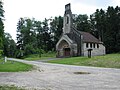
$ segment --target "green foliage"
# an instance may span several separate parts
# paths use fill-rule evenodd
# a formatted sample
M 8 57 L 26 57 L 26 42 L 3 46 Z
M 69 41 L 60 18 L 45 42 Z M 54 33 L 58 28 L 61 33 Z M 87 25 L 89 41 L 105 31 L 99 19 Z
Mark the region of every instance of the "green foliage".
M 14 57 L 15 55 L 16 49 L 16 45 L 14 41 L 10 35 L 9 33 L 4 33 L 4 23 L 3 22 L 4 18 L 4 14 L 3 5 L 2 1 L 0 1 L 0 50 L 3 50 L 3 52 L 5 56 Z M 1 55 L 1 54 L 0 53 L 0 55 Z
M 4 26 L 3 21 L 4 15 L 3 4 L 1 0 L 0 2 L 0 49 L 3 49 L 3 44 L 4 32 Z
M 0 0 L 0 18 L 1 20 L 4 16 L 3 4 L 2 0 L 1 2 Z
M 51 58 L 55 58 L 56 54 L 55 52 L 50 52 L 50 51 L 47 53 L 42 53 L 40 58 L 39 54 L 34 54 L 28 55 L 25 57 L 23 58 L 26 60 L 32 61 L 33 60 L 41 60 Z
M 106 19 L 105 10 L 104 12 L 101 8 L 101 10 L 97 9 L 95 13 L 91 15 L 90 16 L 91 24 L 91 28 L 92 32 L 96 37 L 102 41 L 104 40 L 103 35 L 103 30 L 104 32 L 106 28 L 105 27 L 106 23 Z
M 30 44 L 26 44 L 28 45 L 25 45 L 24 52 L 25 50 L 25 55 L 33 54 L 35 51 L 34 47 Z
M 15 72 L 24 71 L 28 71 L 32 69 L 34 67 L 31 65 L 26 64 L 19 62 L 11 61 L 3 62 L 5 61 L 0 59 L 0 72 Z
M 77 29 L 77 30 L 82 31 L 90 32 L 90 21 L 88 20 L 88 16 L 86 14 L 82 15 L 81 14 L 76 17 L 78 18 L 75 18 L 74 23 Z
M 105 25 L 109 28 L 107 28 L 105 34 L 106 32 L 107 37 L 106 35 L 105 43 L 107 48 L 107 52 L 119 52 L 120 50 L 119 46 L 120 42 L 119 44 L 120 39 L 119 41 L 120 35 L 120 20 L 119 22 L 120 17 L 120 13 L 118 12 L 120 12 L 120 8 L 118 7 L 114 8 L 112 7 L 108 7 L 107 14 L 106 12 L 107 16 L 107 19 L 106 17 L 107 23 L 107 25 Z
M 36 53 L 36 51 L 35 51 L 37 48 L 37 44 L 36 31 L 35 33 L 36 30 L 34 28 L 34 19 L 30 20 L 32 19 L 26 18 L 20 18 L 20 19 L 17 26 L 17 46 L 18 52 L 16 53 L 17 57 L 21 58 L 22 57 L 26 55 Z
M 20 57 L 18 58 L 24 57 L 28 55 L 35 54 L 39 54 L 39 57 L 41 57 L 41 53 L 42 54 L 44 50 L 46 54 L 49 51 L 55 50 L 55 46 L 60 37 L 60 36 L 62 33 L 63 22 L 63 18 L 61 17 L 56 17 L 53 19 L 45 19 L 42 23 L 41 21 L 37 21 L 34 19 L 30 20 L 32 19 L 26 18 L 20 18 L 20 19 L 17 26 L 17 50 L 16 57 Z M 56 26 L 54 27 L 53 28 L 53 23 Z M 22 55 L 21 52 L 21 51 L 23 51 Z M 50 24 L 50 28 L 49 26 Z M 58 23 L 55 23 L 56 22 Z
M 3 50 L 0 50 L 0 58 L 1 58 L 3 54 Z
M 16 58 L 23 58 L 24 57 L 23 54 L 24 56 L 24 51 L 22 50 L 17 50 L 15 54 Z
M 52 36 L 52 38 L 51 38 L 53 42 L 53 47 L 54 45 L 53 49 L 55 50 L 55 47 L 62 34 L 63 30 L 63 17 L 59 16 L 60 17 L 56 17 L 51 20 L 50 25 L 50 29 Z
M 50 51 L 46 53 L 44 53 L 43 52 L 42 57 L 55 57 L 56 56 L 56 52 Z
M 9 86 L 7 85 L 3 85 L 1 86 L 0 84 L 0 90 L 26 90 L 19 87 L 17 87 L 13 85 Z
M 95 13 L 91 15 L 90 20 L 91 18 L 92 32 L 97 38 L 98 38 L 103 41 L 106 47 L 107 53 L 119 52 L 120 50 L 119 46 L 120 44 L 120 38 L 119 40 L 120 36 L 120 19 L 119 21 L 120 17 L 120 12 L 119 14 L 120 10 L 120 7 L 117 6 L 116 8 L 112 7 L 109 6 L 107 10 L 108 11 L 105 11 L 101 9 L 102 10 L 97 9 Z
M 9 33 L 5 33 L 4 37 L 5 35 L 4 40 L 4 55 L 8 57 L 15 57 L 16 49 L 16 44 L 12 38 L 12 37 Z
M 101 56 L 95 56 L 91 58 L 83 57 L 78 57 L 66 58 L 59 60 L 55 60 L 49 61 L 47 62 L 51 63 L 66 64 L 71 65 L 86 66 L 93 66 L 98 67 L 113 68 L 120 68 L 120 54 L 107 54 L 109 55 Z

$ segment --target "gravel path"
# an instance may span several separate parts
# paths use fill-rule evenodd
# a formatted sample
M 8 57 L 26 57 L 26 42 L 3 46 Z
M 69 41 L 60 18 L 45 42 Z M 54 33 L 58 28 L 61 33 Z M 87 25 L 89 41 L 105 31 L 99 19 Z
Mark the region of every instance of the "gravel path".
M 10 58 L 8 59 L 22 62 L 35 65 L 36 67 L 37 65 L 37 70 L 35 70 L 27 72 L 18 72 L 14 73 L 10 72 L 0 72 L 0 85 L 3 84 L 14 85 L 27 88 L 30 90 L 36 89 L 39 90 L 120 90 L 120 69 L 102 68 L 91 67 L 79 66 L 66 65 L 52 64 L 40 62 L 32 61 L 27 61 L 15 59 Z M 88 72 L 91 74 L 76 74 L 73 72 Z

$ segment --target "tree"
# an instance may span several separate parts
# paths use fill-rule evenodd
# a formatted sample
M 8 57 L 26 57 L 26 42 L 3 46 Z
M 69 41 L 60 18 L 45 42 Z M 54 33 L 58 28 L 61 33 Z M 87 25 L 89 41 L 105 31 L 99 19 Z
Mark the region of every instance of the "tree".
M 115 43 L 116 52 L 120 52 L 120 46 L 119 48 L 120 44 L 120 7 L 116 6 L 115 10 L 116 14 L 116 24 L 117 22 L 116 29 L 117 29 L 116 36 L 116 45 Z
M 120 46 L 120 7 L 117 6 L 116 8 L 112 7 L 109 6 L 106 11 L 105 11 L 101 9 L 99 10 L 98 8 L 95 13 L 90 16 L 91 26 L 92 33 L 105 44 L 106 48 L 106 52 L 109 53 L 115 53 L 120 51 L 119 44 Z
M 3 44 L 4 32 L 4 26 L 3 21 L 4 15 L 3 4 L 1 0 L 0 3 L 0 51 L 1 53 L 3 48 Z
M 88 16 L 86 14 L 82 15 L 80 14 L 75 18 L 74 23 L 75 25 L 77 30 L 82 31 L 90 32 L 90 23 L 88 19 Z
M 100 40 L 104 42 L 104 33 L 106 30 L 105 26 L 106 28 L 105 24 L 106 26 L 106 15 L 104 10 L 100 9 L 101 10 L 97 9 L 95 13 L 91 15 L 90 16 L 91 26 L 91 30 L 92 34 L 93 34 Z
M 120 51 L 119 44 L 120 44 L 119 40 L 120 36 L 120 19 L 119 21 L 120 15 L 120 7 L 115 7 L 117 8 L 111 7 L 109 6 L 106 13 L 106 22 L 107 20 L 106 27 L 106 36 L 105 43 L 107 48 L 107 52 L 109 53 L 113 53 L 118 52 Z
M 50 24 L 51 38 L 53 42 L 53 49 L 55 50 L 56 47 L 55 47 L 62 34 L 63 30 L 63 17 L 59 16 L 60 17 L 56 17 L 51 20 Z
M 21 58 L 22 57 L 24 52 L 23 51 L 23 38 L 22 31 L 24 27 L 24 22 L 25 22 L 23 18 L 20 18 L 17 24 L 17 36 L 16 34 L 17 38 L 16 36 L 17 40 L 17 48 L 16 57 Z
M 51 40 L 51 32 L 49 28 L 49 19 L 44 18 L 46 19 L 42 22 L 42 28 L 43 34 L 42 32 L 41 36 L 42 34 L 41 39 L 42 42 L 41 42 L 43 50 L 45 50 L 45 52 L 47 52 L 51 50 L 52 50 L 52 44 L 53 44 Z
M 18 53 L 18 57 L 19 55 L 23 55 L 21 56 L 32 54 L 37 52 L 35 51 L 37 48 L 36 44 L 37 44 L 36 34 L 36 30 L 34 25 L 34 21 L 35 22 L 33 18 L 32 20 L 28 18 L 20 18 L 20 19 L 17 26 L 17 47 L 19 51 Z
M 37 45 L 36 43 L 37 47 L 37 52 L 41 58 L 42 50 L 42 36 L 43 32 L 42 27 L 42 22 L 40 21 L 35 21 L 34 24 L 34 30 L 36 31 L 36 35 Z
M 16 51 L 16 44 L 12 38 L 12 37 L 9 33 L 5 33 L 4 44 L 4 55 L 8 57 L 15 57 Z

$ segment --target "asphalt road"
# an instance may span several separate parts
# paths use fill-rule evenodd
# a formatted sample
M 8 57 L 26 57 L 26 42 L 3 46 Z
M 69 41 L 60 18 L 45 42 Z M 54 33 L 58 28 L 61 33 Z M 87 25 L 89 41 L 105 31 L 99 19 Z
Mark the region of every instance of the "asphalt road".
M 15 85 L 20 87 L 24 87 L 31 90 L 35 89 L 40 90 L 120 90 L 120 69 L 106 68 L 89 67 L 83 66 L 64 65 L 56 64 L 52 64 L 40 62 L 34 61 L 28 61 L 15 59 L 9 58 L 9 60 L 13 60 L 22 62 L 30 64 L 35 65 L 37 69 L 27 72 L 15 72 L 17 73 L 9 72 L 0 72 L 0 85 L 5 85 L 3 84 L 11 85 Z M 77 74 L 74 72 L 88 72 L 91 74 Z

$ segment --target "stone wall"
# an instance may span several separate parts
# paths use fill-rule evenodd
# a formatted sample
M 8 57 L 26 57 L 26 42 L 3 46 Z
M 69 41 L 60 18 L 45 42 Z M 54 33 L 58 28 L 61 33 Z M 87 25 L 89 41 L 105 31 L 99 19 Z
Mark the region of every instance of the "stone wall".
M 106 54 L 105 50 L 105 46 L 102 45 L 104 44 L 98 44 L 99 46 L 98 48 L 96 43 L 94 48 L 93 44 L 92 43 L 92 48 L 91 48 L 89 43 L 87 48 L 86 45 L 88 43 L 83 43 L 83 51 L 84 55 L 83 53 L 84 56 L 88 56 L 88 49 L 94 49 L 91 51 L 91 55 L 94 56 L 101 55 L 105 55 Z

